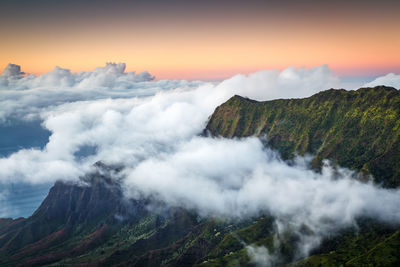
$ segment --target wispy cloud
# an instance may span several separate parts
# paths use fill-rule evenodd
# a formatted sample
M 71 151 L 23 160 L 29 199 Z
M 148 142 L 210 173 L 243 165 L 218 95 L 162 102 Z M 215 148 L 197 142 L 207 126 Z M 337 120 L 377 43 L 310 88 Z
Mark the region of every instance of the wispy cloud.
M 0 218 L 3 218 L 8 217 L 13 213 L 10 206 L 8 202 L 8 196 L 9 192 L 7 190 L 3 190 L 1 191 L 0 192 Z

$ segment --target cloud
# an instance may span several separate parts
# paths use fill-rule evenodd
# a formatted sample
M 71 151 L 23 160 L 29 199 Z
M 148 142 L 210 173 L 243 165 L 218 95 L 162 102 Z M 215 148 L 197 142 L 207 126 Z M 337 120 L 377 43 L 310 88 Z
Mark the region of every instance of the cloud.
M 387 74 L 387 75 L 379 77 L 372 81 L 368 83 L 364 84 L 363 88 L 364 87 L 372 87 L 381 85 L 390 86 L 395 88 L 400 89 L 400 75 L 392 73 Z
M 327 65 L 322 65 L 322 66 L 310 68 L 298 68 L 290 67 L 281 71 L 275 70 L 267 70 L 254 73 L 248 76 L 238 75 L 224 81 L 218 87 L 223 88 L 228 92 L 237 94 L 261 101 L 282 98 L 298 98 L 310 96 L 322 90 L 326 90 L 332 88 L 337 88 L 340 84 L 339 78 L 333 75 Z

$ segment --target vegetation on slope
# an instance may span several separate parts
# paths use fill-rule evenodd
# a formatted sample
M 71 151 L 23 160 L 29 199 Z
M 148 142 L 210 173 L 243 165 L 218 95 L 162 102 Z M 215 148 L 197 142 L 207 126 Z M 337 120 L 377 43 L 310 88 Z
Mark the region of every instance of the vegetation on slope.
M 332 89 L 318 93 L 308 98 L 300 99 L 276 100 L 263 102 L 259 102 L 238 96 L 234 96 L 228 101 L 217 108 L 210 120 L 206 129 L 216 136 L 229 137 L 261 136 L 266 135 L 268 144 L 279 151 L 285 159 L 293 157 L 296 153 L 303 155 L 308 153 L 314 155 L 313 166 L 317 168 L 320 167 L 323 159 L 331 159 L 336 164 L 360 171 L 366 176 L 371 173 L 376 182 L 388 187 L 396 187 L 400 185 L 400 91 L 389 87 L 380 86 L 373 88 L 362 88 L 356 91 L 336 90 Z
M 380 86 L 373 88 L 362 88 L 356 91 L 337 90 L 331 89 L 303 99 L 283 99 L 261 102 L 235 96 L 217 108 L 211 117 L 206 128 L 212 135 L 230 138 L 236 137 L 259 136 L 270 146 L 278 150 L 284 159 L 289 159 L 298 154 L 302 155 L 309 154 L 314 156 L 312 163 L 313 167 L 320 168 L 323 159 L 330 159 L 333 163 L 359 171 L 359 178 L 368 178 L 370 174 L 374 177 L 374 181 L 387 187 L 400 187 L 400 91 L 389 87 Z M 395 266 L 399 264 L 400 256 L 399 230 L 395 227 L 369 222 L 360 222 L 358 228 L 345 229 L 339 234 L 325 240 L 310 258 L 290 264 L 294 266 L 368 266 Z M 239 254 L 235 258 L 242 258 Z

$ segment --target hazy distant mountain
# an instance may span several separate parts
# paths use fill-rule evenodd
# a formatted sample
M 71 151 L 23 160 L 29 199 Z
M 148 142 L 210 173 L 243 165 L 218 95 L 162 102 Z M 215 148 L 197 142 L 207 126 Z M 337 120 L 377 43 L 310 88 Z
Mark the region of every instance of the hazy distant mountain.
M 371 265 L 395 266 L 400 264 L 400 229 L 398 225 L 379 223 L 373 219 L 357 218 L 357 226 L 342 229 L 338 234 L 327 235 L 319 247 L 312 250 L 311 257 L 300 259 L 296 250 L 296 245 L 302 237 L 296 233 L 287 231 L 280 237 L 277 245 L 275 219 L 267 214 L 260 217 L 238 221 L 225 218 L 200 218 L 195 212 L 167 206 L 163 203 L 152 198 L 136 200 L 125 199 L 120 181 L 107 175 L 110 171 L 119 172 L 121 168 L 106 166 L 98 162 L 97 171 L 81 178 L 81 183 L 77 184 L 58 182 L 52 187 L 47 197 L 31 217 L 16 219 L 0 219 L 0 266 L 7 266 L 61 266 L 68 265 L 91 266 L 240 266 L 260 265 L 263 261 L 256 257 L 270 257 L 269 263 L 275 265 L 288 264 L 310 266 L 324 265 L 329 266 L 347 265 L 352 266 Z M 236 96 L 219 106 L 211 117 L 205 132 L 214 136 L 233 137 L 260 136 L 266 144 L 278 150 L 284 159 L 291 160 L 296 152 L 301 155 L 308 153 L 314 155 L 312 167 L 318 170 L 323 159 L 331 159 L 333 163 L 360 171 L 357 179 L 368 181 L 371 173 L 375 182 L 388 187 L 398 187 L 400 183 L 400 92 L 394 88 L 384 87 L 360 89 L 356 91 L 328 90 L 304 99 L 279 100 L 260 102 Z M 275 255 L 266 255 L 266 248 Z M 304 227 L 304 234 L 312 230 Z

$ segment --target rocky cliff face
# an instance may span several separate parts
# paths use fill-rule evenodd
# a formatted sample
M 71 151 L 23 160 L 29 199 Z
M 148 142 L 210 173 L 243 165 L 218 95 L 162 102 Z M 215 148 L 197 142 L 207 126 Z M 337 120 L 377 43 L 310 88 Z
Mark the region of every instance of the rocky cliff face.
M 10 263 L 17 262 L 23 262 L 23 258 L 27 259 L 26 264 L 31 263 L 37 264 L 59 258 L 91 247 L 91 243 L 97 243 L 112 232 L 114 228 L 123 223 L 132 223 L 147 215 L 144 201 L 127 200 L 123 196 L 120 186 L 117 182 L 99 172 L 88 175 L 79 183 L 67 183 L 59 181 L 50 189 L 49 194 L 32 216 L 26 219 L 10 220 L 2 220 L 0 231 L 0 252 L 4 255 L 11 254 Z M 58 250 L 57 246 L 66 246 Z M 74 242 L 73 239 L 79 236 Z
M 144 209 L 140 203 L 125 199 L 123 196 L 122 191 L 118 183 L 106 177 L 100 176 L 93 176 L 88 184 L 72 184 L 61 182 L 57 182 L 51 189 L 47 197 L 33 215 L 30 219 L 45 219 L 46 221 L 63 222 L 67 225 L 72 226 L 78 224 L 88 224 L 99 221 L 106 223 L 111 223 L 125 218 L 140 217 Z

